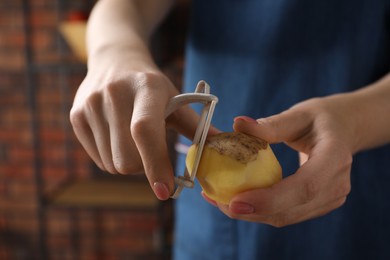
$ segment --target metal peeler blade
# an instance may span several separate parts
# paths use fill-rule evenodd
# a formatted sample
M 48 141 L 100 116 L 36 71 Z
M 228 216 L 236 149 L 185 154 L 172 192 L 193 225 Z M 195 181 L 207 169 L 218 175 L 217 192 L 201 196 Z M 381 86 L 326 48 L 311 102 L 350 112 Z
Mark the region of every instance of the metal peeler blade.
M 194 103 L 201 103 L 204 105 L 201 113 L 199 123 L 196 130 L 194 138 L 192 144 L 198 145 L 198 149 L 195 157 L 195 161 L 190 173 L 185 169 L 183 176 L 175 177 L 175 183 L 176 187 L 174 192 L 170 197 L 174 199 L 178 198 L 180 194 L 184 187 L 193 188 L 196 175 L 202 154 L 208 131 L 211 125 L 211 121 L 218 98 L 214 95 L 210 94 L 210 87 L 205 81 L 201 80 L 198 83 L 194 93 L 187 93 L 178 95 L 172 98 L 171 99 L 167 107 L 165 116 L 167 117 L 173 112 L 180 107 L 187 104 Z

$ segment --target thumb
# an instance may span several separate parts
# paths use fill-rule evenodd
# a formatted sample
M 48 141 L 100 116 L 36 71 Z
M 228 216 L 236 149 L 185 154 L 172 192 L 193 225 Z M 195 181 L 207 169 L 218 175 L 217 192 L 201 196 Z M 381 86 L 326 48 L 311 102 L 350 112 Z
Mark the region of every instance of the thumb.
M 291 110 L 287 110 L 283 112 L 266 118 L 261 118 L 256 120 L 246 116 L 239 116 L 234 119 L 233 127 L 235 131 L 242 132 L 262 139 L 270 143 L 290 142 L 295 140 L 302 136 L 309 130 L 311 121 L 309 116 L 298 111 Z

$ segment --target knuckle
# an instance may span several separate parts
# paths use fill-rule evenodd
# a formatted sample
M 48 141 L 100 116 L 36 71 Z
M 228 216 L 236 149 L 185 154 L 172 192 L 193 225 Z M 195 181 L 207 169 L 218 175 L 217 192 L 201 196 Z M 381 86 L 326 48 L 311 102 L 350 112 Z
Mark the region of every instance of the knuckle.
M 87 97 L 85 101 L 85 109 L 87 109 L 87 111 L 95 111 L 96 109 L 96 107 L 101 106 L 102 100 L 102 96 L 100 92 L 94 92 Z
M 129 84 L 123 80 L 119 80 L 117 81 L 108 83 L 105 88 L 105 93 L 106 101 L 111 102 L 111 104 L 115 104 L 119 100 L 123 99 L 127 99 L 130 94 L 130 90 L 128 86 Z
M 134 74 L 133 80 L 133 84 L 136 89 L 141 90 L 142 93 L 146 93 L 150 91 L 153 91 L 157 89 L 168 87 L 169 90 L 175 89 L 176 92 L 173 93 L 169 91 L 164 91 L 164 95 L 168 95 L 177 94 L 177 91 L 174 86 L 170 79 L 163 74 L 160 73 L 156 71 L 149 71 L 145 72 L 138 72 Z
M 91 115 L 96 113 L 97 109 L 101 104 L 101 98 L 100 94 L 96 93 L 90 95 L 86 98 L 82 104 L 75 105 L 71 108 L 69 116 L 70 122 L 73 127 L 77 129 L 83 128 L 87 122 L 87 118 Z
M 82 128 L 82 127 L 85 123 L 85 117 L 83 111 L 80 109 L 75 108 L 73 107 L 70 111 L 69 117 L 71 125 L 72 125 L 74 129 L 78 129 Z
M 134 79 L 137 85 L 140 86 L 148 86 L 152 85 L 158 81 L 158 79 L 161 79 L 161 75 L 160 75 L 155 72 L 151 72 L 147 71 L 149 72 L 139 72 L 135 73 Z
M 110 83 L 106 86 L 105 90 L 106 94 L 105 92 L 106 97 L 108 97 L 107 101 L 112 101 L 110 102 L 115 103 L 115 99 L 116 100 L 119 94 L 120 96 L 122 92 L 121 90 L 122 86 L 116 82 L 114 83 Z
M 303 184 L 302 193 L 302 201 L 303 203 L 307 203 L 315 199 L 319 191 L 319 187 L 318 183 L 313 180 L 309 180 Z
M 91 116 L 94 115 L 98 115 L 101 107 L 102 107 L 102 97 L 100 93 L 93 93 L 86 97 L 84 101 L 84 102 L 79 108 L 82 112 L 86 118 Z
M 133 135 L 134 139 L 135 139 L 140 136 L 147 135 L 147 133 L 149 133 L 154 129 L 154 125 L 152 119 L 147 116 L 139 116 L 141 117 L 133 118 L 133 119 L 130 126 L 132 135 Z

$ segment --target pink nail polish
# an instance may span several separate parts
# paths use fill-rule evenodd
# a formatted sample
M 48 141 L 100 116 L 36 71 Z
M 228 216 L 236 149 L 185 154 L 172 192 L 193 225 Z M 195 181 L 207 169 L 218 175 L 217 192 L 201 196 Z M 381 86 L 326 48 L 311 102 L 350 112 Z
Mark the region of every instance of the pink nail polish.
M 247 122 L 248 123 L 257 124 L 257 121 L 254 119 L 247 116 L 239 116 L 234 118 L 234 122 L 241 121 Z
M 156 182 L 153 184 L 153 188 L 156 195 L 158 199 L 162 200 L 166 200 L 170 197 L 170 193 L 168 188 L 166 184 L 160 182 Z
M 236 214 L 250 214 L 254 212 L 255 210 L 253 206 L 249 204 L 241 202 L 233 202 L 229 207 L 232 212 Z

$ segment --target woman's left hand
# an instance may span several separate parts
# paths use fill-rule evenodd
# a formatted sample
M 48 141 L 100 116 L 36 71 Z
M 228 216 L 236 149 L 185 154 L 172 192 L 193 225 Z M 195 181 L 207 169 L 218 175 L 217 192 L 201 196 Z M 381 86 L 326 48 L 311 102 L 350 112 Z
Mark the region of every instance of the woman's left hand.
M 354 119 L 351 115 L 355 112 L 352 99 L 346 94 L 320 98 L 316 98 L 303 102 L 280 114 L 265 118 L 256 120 L 245 117 L 236 117 L 234 124 L 234 129 L 266 140 L 271 143 L 283 142 L 301 154 L 301 166 L 295 173 L 283 179 L 278 183 L 269 188 L 257 189 L 241 193 L 235 196 L 228 205 L 219 204 L 204 196 L 206 200 L 218 207 L 230 218 L 265 223 L 277 227 L 281 227 L 314 218 L 325 214 L 343 205 L 351 189 L 350 182 L 350 173 L 353 153 L 355 148 L 354 136 L 356 131 Z

